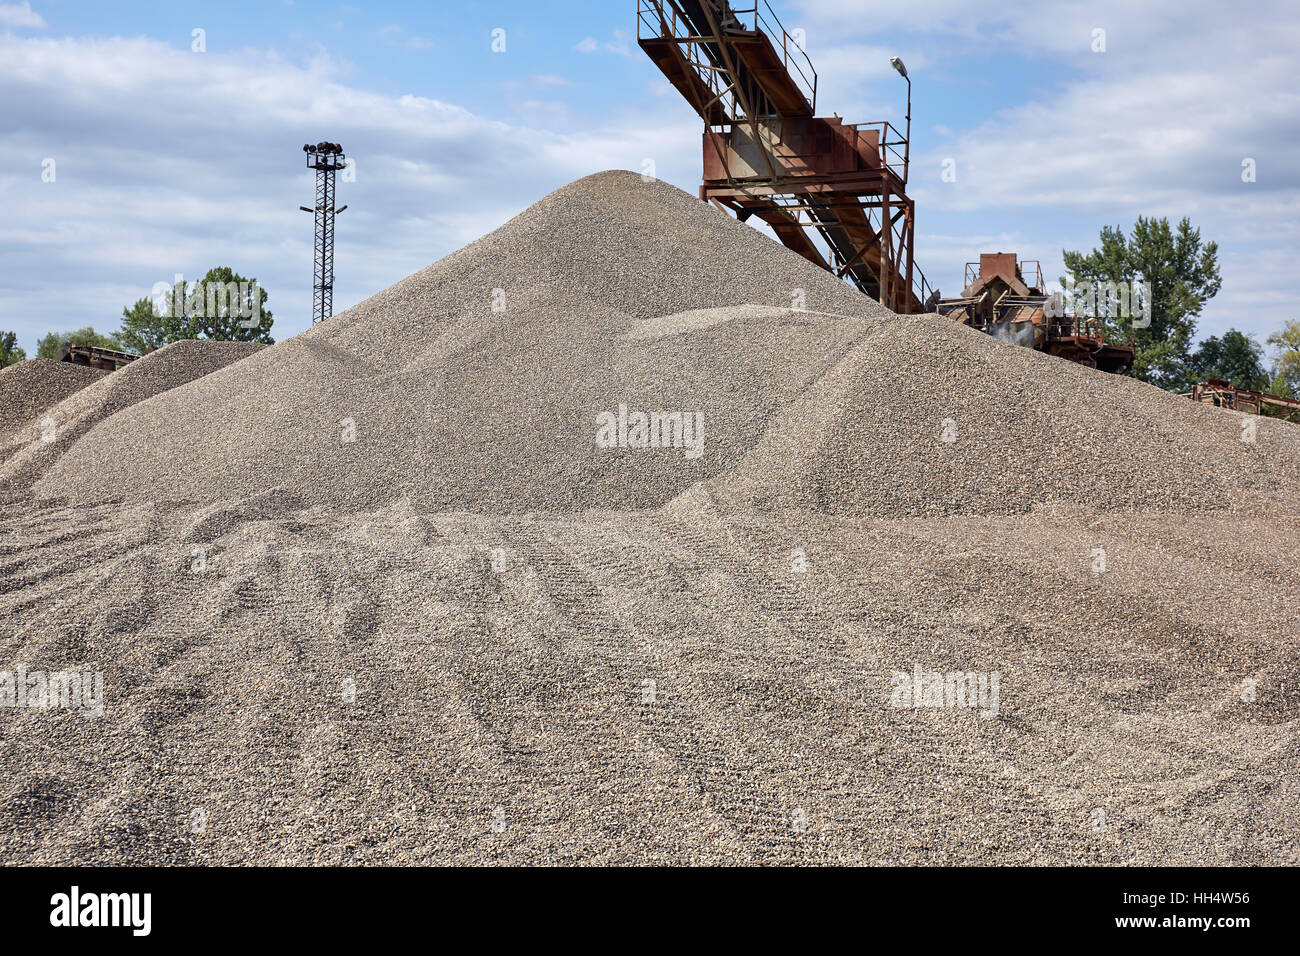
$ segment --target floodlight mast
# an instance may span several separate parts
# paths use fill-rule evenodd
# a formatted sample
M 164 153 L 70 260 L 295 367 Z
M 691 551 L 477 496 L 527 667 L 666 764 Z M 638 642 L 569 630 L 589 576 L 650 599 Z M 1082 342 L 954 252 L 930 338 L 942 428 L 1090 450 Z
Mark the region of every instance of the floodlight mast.
M 312 320 L 313 324 L 328 320 L 332 315 L 335 216 L 348 207 L 335 208 L 335 173 L 348 165 L 340 144 L 321 142 L 302 146 L 307 156 L 307 167 L 316 170 L 315 207 L 299 206 L 302 211 L 313 212 L 315 226 L 313 276 L 314 298 Z

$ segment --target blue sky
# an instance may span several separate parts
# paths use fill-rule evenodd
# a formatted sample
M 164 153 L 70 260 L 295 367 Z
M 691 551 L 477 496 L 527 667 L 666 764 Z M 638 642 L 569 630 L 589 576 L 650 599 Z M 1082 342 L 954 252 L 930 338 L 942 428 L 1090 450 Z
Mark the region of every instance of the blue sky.
M 340 183 L 335 305 L 338 312 L 497 226 L 554 188 L 597 169 L 654 166 L 659 177 L 694 192 L 700 175 L 700 122 L 635 45 L 636 2 L 305 3 L 0 2 L 0 329 L 15 329 L 30 354 L 39 334 L 84 326 L 115 330 L 122 308 L 179 272 L 192 279 L 218 263 L 262 279 L 281 339 L 308 326 L 311 306 L 311 219 L 296 207 L 311 203 L 311 176 L 303 167 L 302 142 L 338 140 L 356 164 L 356 182 Z M 820 110 L 854 121 L 903 120 L 904 85 L 887 64 L 892 53 L 906 59 L 914 82 L 912 190 L 918 209 L 918 262 L 933 284 L 956 293 L 964 263 L 982 251 L 1016 251 L 1058 276 L 1062 248 L 1092 248 L 1103 224 L 1130 225 L 1137 214 L 1187 216 L 1220 246 L 1225 288 L 1201 319 L 1203 335 L 1238 327 L 1261 339 L 1295 314 L 1293 264 L 1300 255 L 1299 7 L 1291 0 L 1265 0 L 1239 9 L 1200 0 L 972 3 L 961 0 L 783 0 L 772 4 L 788 29 L 802 29 L 820 77 Z M 1257 181 L 1242 183 L 1241 162 L 1255 159 Z M 956 162 L 955 184 L 939 177 L 946 158 Z M 491 51 L 494 29 L 505 30 L 506 52 Z M 42 182 L 42 163 L 52 158 L 56 180 Z M 204 51 L 192 50 L 194 29 L 203 30 Z

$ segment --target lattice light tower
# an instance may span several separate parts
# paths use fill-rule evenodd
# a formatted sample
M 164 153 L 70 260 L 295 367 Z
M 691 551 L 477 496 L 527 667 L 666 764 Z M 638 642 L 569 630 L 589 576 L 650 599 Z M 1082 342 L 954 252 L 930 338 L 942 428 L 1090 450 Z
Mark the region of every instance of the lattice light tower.
M 315 208 L 300 206 L 301 210 L 314 213 L 315 231 L 314 254 L 314 282 L 313 325 L 332 317 L 332 308 L 335 216 L 345 210 L 347 205 L 335 209 L 335 173 L 348 165 L 340 145 L 336 143 L 323 142 L 313 145 L 307 143 L 302 149 L 307 155 L 307 166 L 316 171 Z

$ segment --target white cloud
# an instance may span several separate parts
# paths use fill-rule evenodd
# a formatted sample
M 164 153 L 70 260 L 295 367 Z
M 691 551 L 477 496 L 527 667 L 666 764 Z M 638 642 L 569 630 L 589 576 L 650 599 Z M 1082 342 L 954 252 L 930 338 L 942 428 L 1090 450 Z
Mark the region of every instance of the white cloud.
M 863 43 L 847 42 L 821 48 L 813 47 L 808 54 L 816 71 L 819 114 L 844 113 L 849 109 L 853 109 L 853 119 L 886 119 L 897 121 L 904 116 L 906 102 L 906 86 L 890 64 L 890 56 L 901 55 L 911 71 L 923 69 L 930 59 L 911 47 L 901 50 L 896 48 Z
M 533 74 L 530 78 L 530 82 L 534 85 L 540 87 L 566 87 L 572 85 L 571 81 L 565 77 L 554 74 Z
M 312 204 L 313 180 L 300 146 L 323 139 L 340 142 L 356 164 L 356 182 L 338 182 L 339 202 L 350 206 L 337 227 L 336 309 L 341 310 L 494 228 L 548 192 L 582 175 L 613 167 L 638 170 L 646 157 L 655 158 L 660 175 L 691 183 L 698 176 L 698 131 L 694 118 L 666 103 L 662 113 L 591 124 L 595 132 L 558 133 L 493 121 L 450 103 L 418 95 L 390 96 L 349 86 L 346 65 L 322 53 L 303 67 L 268 51 L 198 55 L 147 39 L 43 39 L 0 36 L 0 100 L 7 104 L 6 122 L 0 129 L 0 260 L 6 263 L 0 294 L 1 326 L 18 330 L 25 348 L 46 331 L 88 325 L 116 329 L 122 308 L 177 272 L 192 277 L 219 263 L 260 279 L 269 291 L 279 338 L 305 328 L 310 313 L 312 223 L 297 207 Z M 55 182 L 41 182 L 42 160 L 55 160 Z
M 628 34 L 624 30 L 616 29 L 612 31 L 613 40 L 604 44 L 603 49 L 614 54 L 626 57 L 630 56 L 631 52 Z
M 584 37 L 573 49 L 584 54 L 591 54 L 601 50 L 625 57 L 631 57 L 630 36 L 624 31 L 616 28 L 612 33 L 612 40 L 601 43 L 591 36 Z
M 405 28 L 399 24 L 387 24 L 377 29 L 376 34 L 387 43 L 393 45 L 400 44 L 408 48 L 424 50 L 434 47 L 434 42 L 431 38 L 420 36 L 410 36 L 403 39 L 402 36 L 405 32 Z
M 1198 46 L 1208 41 L 1227 54 L 1232 52 L 1226 34 L 1261 33 L 1295 7 L 1291 0 L 1255 0 L 1248 11 L 1213 0 L 1150 0 L 1141 4 L 1126 0 L 1058 0 L 1049 4 L 1036 0 L 1004 0 L 996 5 L 973 0 L 792 0 L 793 13 L 783 19 L 808 27 L 808 36 L 842 38 L 860 32 L 875 37 L 886 31 L 948 39 L 947 45 L 935 44 L 947 57 L 992 48 L 1080 60 L 1103 56 L 1092 52 L 1093 30 L 1106 30 L 1106 55 L 1139 61 L 1162 60 L 1184 45 Z
M 24 0 L 18 4 L 8 4 L 0 3 L 0 25 L 10 28 L 33 28 L 42 29 L 48 26 L 42 17 L 31 8 L 29 0 Z

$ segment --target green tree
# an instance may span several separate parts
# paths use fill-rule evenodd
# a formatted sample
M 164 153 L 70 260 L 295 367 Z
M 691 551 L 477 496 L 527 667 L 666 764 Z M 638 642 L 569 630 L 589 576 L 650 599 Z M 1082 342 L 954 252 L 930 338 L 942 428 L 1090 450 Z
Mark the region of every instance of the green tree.
M 145 297 L 136 301 L 134 305 L 123 310 L 122 327 L 115 335 L 125 349 L 141 355 L 186 336 L 180 320 L 172 317 L 169 309 L 159 313 L 152 299 Z
M 261 342 L 265 344 L 275 344 L 269 333 L 274 320 L 272 314 L 265 304 L 269 296 L 256 280 L 246 278 L 223 266 L 209 270 L 200 283 L 205 306 L 189 325 L 191 336 L 227 341 Z M 227 295 L 213 295 L 213 288 L 227 290 Z
M 1264 364 L 1264 349 L 1248 336 L 1232 328 L 1220 337 L 1209 337 L 1201 343 L 1191 357 L 1188 368 L 1190 378 L 1200 381 L 1212 378 L 1225 380 L 1239 388 L 1263 392 L 1269 385 L 1269 376 Z
M 98 333 L 90 326 L 67 333 L 51 332 L 39 339 L 37 345 L 37 357 L 58 360 L 66 344 L 113 349 L 122 349 L 121 345 L 116 338 Z
M 14 331 L 0 333 L 0 369 L 27 359 L 25 351 L 17 346 L 17 335 Z
M 1286 323 L 1281 330 L 1270 335 L 1266 342 L 1276 350 L 1269 391 L 1273 394 L 1283 397 L 1300 398 L 1300 318 Z
M 1194 229 L 1185 216 L 1174 230 L 1166 219 L 1139 217 L 1127 239 L 1120 227 L 1102 227 L 1101 246 L 1086 254 L 1063 249 L 1064 265 L 1076 282 L 1150 283 L 1151 319 L 1149 327 L 1134 329 L 1135 360 L 1129 374 L 1169 389 L 1187 385 L 1191 346 L 1197 319 L 1206 301 L 1216 296 L 1222 284 L 1217 261 L 1217 242 L 1202 243 L 1199 229 Z
M 274 316 L 266 306 L 268 294 L 255 279 L 247 278 L 224 266 L 210 269 L 200 281 L 192 284 L 182 281 L 155 300 L 143 298 L 123 310 L 123 324 L 118 336 L 125 346 L 141 353 L 177 340 L 202 338 L 226 341 L 255 341 L 273 345 L 274 341 L 270 334 Z

